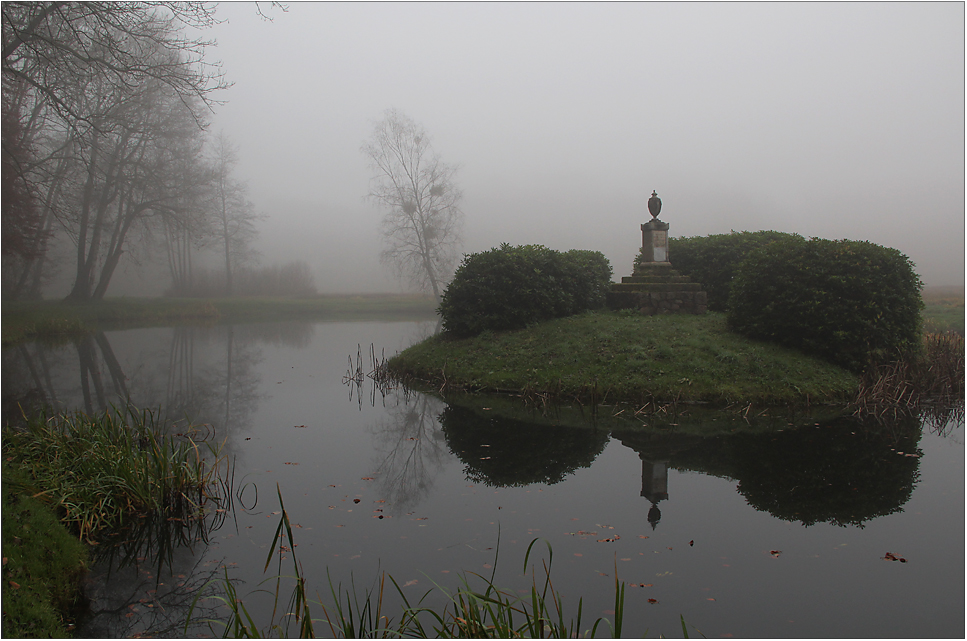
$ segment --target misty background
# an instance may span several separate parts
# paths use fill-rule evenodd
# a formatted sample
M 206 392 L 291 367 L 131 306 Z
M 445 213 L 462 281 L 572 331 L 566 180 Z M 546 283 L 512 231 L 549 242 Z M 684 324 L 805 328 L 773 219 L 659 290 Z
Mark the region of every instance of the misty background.
M 239 148 L 236 176 L 246 181 L 256 210 L 267 217 L 258 223 L 261 264 L 307 260 L 320 293 L 406 291 L 406 284 L 379 262 L 381 209 L 366 200 L 371 175 L 360 149 L 387 108 L 396 108 L 425 127 L 443 160 L 460 166 L 456 181 L 463 191 L 464 253 L 483 251 L 504 242 L 602 251 L 611 261 L 616 279 L 631 272 L 650 191 L 657 190 L 672 237 L 770 229 L 833 239 L 866 240 L 896 248 L 911 258 L 927 286 L 964 285 L 964 3 L 294 3 L 284 11 L 268 4 L 228 3 L 217 6 L 218 24 L 202 34 L 218 41 L 205 58 L 220 62 L 231 87 L 220 92 L 210 131 L 226 133 Z M 110 295 L 159 294 L 169 283 L 146 281 L 153 267 L 127 265 L 112 282 Z

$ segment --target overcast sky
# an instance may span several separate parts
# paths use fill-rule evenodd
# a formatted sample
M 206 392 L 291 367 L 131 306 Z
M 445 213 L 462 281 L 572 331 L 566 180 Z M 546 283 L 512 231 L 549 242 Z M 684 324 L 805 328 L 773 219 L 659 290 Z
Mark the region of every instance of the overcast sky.
M 290 3 L 286 13 L 260 5 L 275 20 L 261 21 L 253 4 L 220 4 L 222 23 L 207 33 L 219 43 L 208 55 L 220 61 L 232 86 L 214 118 L 213 131 L 224 130 L 240 147 L 239 177 L 247 179 L 256 207 L 268 215 L 260 243 L 265 263 L 303 258 L 313 266 L 320 291 L 400 291 L 398 280 L 378 263 L 380 209 L 364 200 L 370 176 L 360 147 L 386 109 L 397 108 L 425 127 L 442 159 L 460 166 L 467 254 L 505 243 L 600 250 L 612 261 L 616 279 L 629 273 L 641 241 L 639 225 L 647 220 L 646 198 L 657 189 L 672 237 L 767 229 L 828 238 L 866 240 L 897 248 L 911 258 L 927 285 L 964 284 L 965 165 L 964 3 L 380 3 Z

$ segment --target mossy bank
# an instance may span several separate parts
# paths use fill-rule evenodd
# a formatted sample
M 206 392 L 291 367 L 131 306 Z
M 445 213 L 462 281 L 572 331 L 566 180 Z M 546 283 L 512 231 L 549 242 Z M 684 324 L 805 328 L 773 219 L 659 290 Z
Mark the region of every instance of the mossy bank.
M 4 460 L 2 482 L 3 542 L 2 636 L 9 638 L 55 638 L 68 636 L 73 627 L 69 620 L 70 615 L 81 596 L 79 582 L 88 566 L 88 548 L 60 522 L 53 507 L 24 491 L 26 484 L 21 469 Z
M 455 339 L 444 334 L 429 338 L 389 360 L 388 369 L 396 377 L 416 379 L 436 386 L 476 391 L 539 394 L 553 398 L 597 402 L 705 402 L 724 405 L 738 403 L 775 404 L 844 403 L 852 399 L 858 384 L 857 376 L 843 369 L 794 350 L 744 338 L 727 330 L 724 314 L 643 316 L 630 312 L 597 311 L 537 324 L 522 330 L 494 333 L 489 331 L 469 339 Z

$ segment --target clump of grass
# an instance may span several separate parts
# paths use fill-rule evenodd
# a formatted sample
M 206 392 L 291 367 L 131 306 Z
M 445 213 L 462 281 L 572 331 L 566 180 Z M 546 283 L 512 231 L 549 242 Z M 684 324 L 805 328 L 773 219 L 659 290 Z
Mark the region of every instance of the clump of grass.
M 579 638 L 585 634 L 594 638 L 602 622 L 607 626 L 610 638 L 620 638 L 622 629 L 624 610 L 625 585 L 617 579 L 617 565 L 615 576 L 615 620 L 613 624 L 600 616 L 588 631 L 582 629 L 583 598 L 578 601 L 576 618 L 565 620 L 563 596 L 554 589 L 550 578 L 553 550 L 548 542 L 544 540 L 549 554 L 549 560 L 542 562 L 544 578 L 539 588 L 536 572 L 531 568 L 532 586 L 527 598 L 521 598 L 509 591 L 496 587 L 493 582 L 497 558 L 490 579 L 473 572 L 461 576 L 461 587 L 452 593 L 444 588 L 437 586 L 448 598 L 448 603 L 440 613 L 430 608 L 412 607 L 404 600 L 410 624 L 407 631 L 420 638 L 432 638 L 419 620 L 419 614 L 429 614 L 434 638 Z M 526 575 L 531 551 L 539 539 L 533 539 L 529 545 L 524 560 L 524 572 Z M 473 577 L 481 583 L 482 589 L 473 589 L 469 577 Z
M 964 400 L 965 349 L 964 336 L 953 331 L 940 334 L 925 334 L 922 349 L 916 352 L 910 352 L 888 363 L 872 363 L 863 374 L 854 403 L 856 415 L 878 418 L 895 417 L 899 414 L 923 410 L 935 414 L 939 407 L 945 415 L 949 411 L 962 416 Z
M 74 606 L 79 594 L 79 581 L 88 566 L 88 549 L 60 523 L 53 508 L 16 490 L 23 485 L 21 473 L 8 463 L 3 462 L 2 512 L 3 516 L 2 541 L 3 569 L 2 611 L 2 636 L 7 638 L 42 637 L 66 637 L 72 625 L 64 619 Z
M 564 597 L 554 589 L 550 578 L 553 550 L 545 540 L 550 558 L 542 563 L 544 578 L 539 585 L 536 572 L 531 567 L 532 587 L 526 599 L 493 584 L 499 553 L 499 542 L 490 579 L 471 572 L 461 576 L 461 586 L 453 592 L 433 583 L 447 598 L 442 609 L 422 605 L 434 588 L 424 593 L 417 603 L 412 605 L 393 576 L 382 573 L 377 587 L 366 589 L 361 599 L 353 581 L 349 590 L 328 580 L 333 603 L 326 607 L 317 593 L 317 601 L 310 601 L 306 588 L 306 579 L 296 555 L 292 528 L 282 498 L 281 490 L 277 488 L 281 512 L 280 520 L 271 545 L 264 570 L 268 569 L 278 549 L 279 574 L 267 581 L 275 581 L 274 604 L 271 620 L 265 628 L 259 628 L 227 574 L 220 582 L 225 592 L 224 596 L 210 597 L 226 605 L 230 613 L 227 621 L 208 620 L 209 625 L 220 625 L 225 636 L 260 638 L 273 632 L 287 637 L 294 622 L 299 638 L 315 638 L 315 621 L 325 623 L 334 638 L 563 638 L 594 637 L 603 622 L 611 638 L 620 638 L 624 613 L 625 585 L 615 576 L 615 622 L 599 617 L 589 630 L 582 630 L 582 599 L 578 601 L 576 619 L 565 619 Z M 387 578 L 392 583 L 403 603 L 399 621 L 383 613 Z M 283 578 L 294 579 L 294 586 L 281 616 L 277 621 Z M 283 554 L 291 556 L 293 574 L 286 577 L 281 575 Z M 310 606 L 314 603 L 321 607 L 326 618 L 316 620 L 311 619 Z M 524 573 L 527 573 L 532 550 L 539 539 L 533 539 L 528 547 L 524 560 Z M 200 595 L 191 606 L 185 625 L 186 633 L 194 609 L 201 599 Z M 481 583 L 479 589 L 471 586 L 471 578 Z
M 153 412 L 114 408 L 93 416 L 80 412 L 50 416 L 43 413 L 28 419 L 22 429 L 4 428 L 3 450 L 6 460 L 17 464 L 29 477 L 26 482 L 36 497 L 51 503 L 64 513 L 63 521 L 76 527 L 81 538 L 91 540 L 104 529 L 119 526 L 127 517 L 152 513 L 185 518 L 200 516 L 202 508 L 220 487 L 219 470 L 222 461 L 216 448 L 198 428 L 189 426 L 176 436 L 166 433 L 161 420 Z

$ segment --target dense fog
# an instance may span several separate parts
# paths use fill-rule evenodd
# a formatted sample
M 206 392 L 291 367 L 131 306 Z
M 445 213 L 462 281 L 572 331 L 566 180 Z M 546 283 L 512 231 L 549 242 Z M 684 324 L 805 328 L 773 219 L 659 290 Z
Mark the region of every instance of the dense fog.
M 230 87 L 215 91 L 208 132 L 229 138 L 239 154 L 232 175 L 247 188 L 258 234 L 252 245 L 262 266 L 301 260 L 308 264 L 319 292 L 388 292 L 412 289 L 392 266 L 380 264 L 381 222 L 388 210 L 369 198 L 374 174 L 361 150 L 388 109 L 396 109 L 426 129 L 436 155 L 458 168 L 453 181 L 462 193 L 462 253 L 482 251 L 503 243 L 600 250 L 612 261 L 616 279 L 631 272 L 651 190 L 657 190 L 672 237 L 770 229 L 826 238 L 867 240 L 899 249 L 912 259 L 927 286 L 964 285 L 964 7 L 963 3 L 296 3 L 285 6 L 228 2 L 217 7 L 218 24 L 186 32 L 218 43 L 205 51 L 205 60 L 218 61 Z M 160 293 L 171 284 L 162 252 L 132 247 L 111 284 L 110 295 Z M 218 267 L 218 252 L 208 250 L 195 260 Z M 66 295 L 72 270 L 68 260 L 61 269 Z

